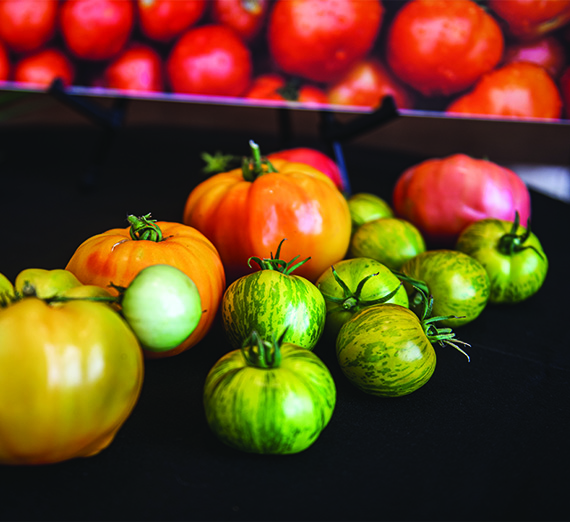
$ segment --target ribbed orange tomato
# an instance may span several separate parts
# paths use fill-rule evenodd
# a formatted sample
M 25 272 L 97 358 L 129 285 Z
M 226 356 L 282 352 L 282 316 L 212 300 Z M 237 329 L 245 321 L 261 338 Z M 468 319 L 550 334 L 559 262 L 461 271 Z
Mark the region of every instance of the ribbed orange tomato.
M 213 322 L 222 298 L 226 283 L 224 269 L 219 255 L 213 244 L 196 229 L 180 223 L 150 220 L 148 215 L 140 218 L 130 216 L 131 227 L 112 229 L 89 238 L 79 246 L 66 266 L 83 284 L 90 284 L 106 287 L 110 284 L 126 287 L 141 270 L 149 265 L 166 264 L 178 268 L 193 280 L 199 291 L 203 312 L 200 322 L 192 334 L 182 343 L 173 349 L 162 352 L 153 352 L 145 350 L 145 357 L 152 358 L 172 356 L 184 351 L 198 343 L 208 332 Z
M 184 223 L 200 230 L 217 247 L 230 281 L 255 270 L 247 265 L 250 256 L 267 257 L 267 252 L 274 252 L 283 239 L 287 239 L 282 248 L 283 260 L 297 256 L 310 259 L 297 269 L 296 273 L 314 282 L 322 272 L 332 264 L 344 258 L 349 244 L 351 228 L 350 212 L 345 198 L 327 175 L 307 165 L 274 158 L 270 164 L 261 162 L 257 145 L 252 142 L 254 160 L 243 170 L 239 168 L 215 175 L 197 185 L 189 194 L 184 211 Z

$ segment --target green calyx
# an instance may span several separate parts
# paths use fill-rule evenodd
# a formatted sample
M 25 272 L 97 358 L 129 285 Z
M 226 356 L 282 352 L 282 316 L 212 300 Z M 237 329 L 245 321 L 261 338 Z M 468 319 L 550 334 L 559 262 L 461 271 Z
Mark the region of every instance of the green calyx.
M 151 213 L 140 217 L 129 215 L 127 219 L 131 226 L 129 230 L 130 236 L 132 240 L 147 240 L 157 242 L 163 241 L 163 235 L 161 229 L 156 223 L 157 220 L 151 219 Z
M 498 250 L 504 255 L 510 256 L 527 249 L 533 250 L 541 259 L 544 259 L 543 255 L 532 245 L 523 245 L 530 236 L 531 232 L 530 223 L 530 217 L 527 221 L 526 230 L 521 234 L 517 234 L 520 221 L 520 216 L 517 210 L 515 213 L 515 219 L 512 227 L 509 233 L 505 234 L 499 239 L 498 246 Z
M 266 157 L 262 157 L 260 151 L 259 146 L 251 139 L 249 143 L 251 150 L 252 156 L 243 158 L 241 167 L 244 180 L 252 182 L 260 176 L 265 174 L 278 172 L 268 159 Z
M 256 330 L 253 330 L 249 337 L 244 341 L 241 350 L 248 365 L 254 367 L 262 369 L 269 369 L 279 367 L 281 362 L 281 348 L 287 329 L 283 332 L 278 338 L 274 332 L 270 341 L 262 339 Z
M 306 259 L 296 263 L 295 262 L 300 256 L 296 256 L 288 262 L 286 262 L 280 258 L 280 253 L 281 247 L 286 238 L 283 238 L 279 244 L 274 258 L 273 253 L 271 253 L 271 258 L 260 258 L 256 256 L 253 256 L 248 259 L 248 265 L 251 269 L 251 261 L 256 262 L 262 270 L 272 270 L 277 271 L 285 275 L 289 275 L 299 267 L 308 261 L 310 257 L 306 258 Z

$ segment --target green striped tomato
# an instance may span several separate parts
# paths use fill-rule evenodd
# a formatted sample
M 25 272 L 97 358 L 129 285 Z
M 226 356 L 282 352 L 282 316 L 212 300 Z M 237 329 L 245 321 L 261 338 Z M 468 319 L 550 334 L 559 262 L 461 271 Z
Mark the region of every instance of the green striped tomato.
M 388 203 L 377 195 L 369 193 L 357 193 L 350 196 L 347 200 L 350 212 L 353 232 L 360 226 L 365 223 L 373 220 L 388 217 L 393 217 L 394 214 L 392 209 Z
M 233 348 L 239 348 L 255 329 L 264 339 L 274 331 L 282 331 L 287 328 L 285 341 L 289 342 L 310 350 L 314 347 L 323 333 L 326 314 L 326 307 L 324 297 L 315 285 L 303 277 L 270 269 L 263 269 L 237 279 L 227 288 L 222 299 L 221 314 L 224 329 Z
M 336 344 L 336 353 L 340 368 L 349 381 L 363 392 L 382 397 L 398 397 L 412 393 L 427 383 L 436 368 L 436 356 L 435 351 L 420 321 L 414 312 L 407 308 L 399 305 L 386 303 L 368 307 L 355 314 L 352 319 L 345 323 L 340 330 Z
M 263 341 L 254 333 L 241 349 L 229 352 L 217 361 L 208 374 L 205 382 L 203 400 L 207 422 L 211 430 L 223 443 L 243 451 L 264 454 L 289 454 L 303 451 L 313 444 L 331 419 L 336 401 L 336 387 L 328 368 L 314 353 L 302 347 L 281 340 Z

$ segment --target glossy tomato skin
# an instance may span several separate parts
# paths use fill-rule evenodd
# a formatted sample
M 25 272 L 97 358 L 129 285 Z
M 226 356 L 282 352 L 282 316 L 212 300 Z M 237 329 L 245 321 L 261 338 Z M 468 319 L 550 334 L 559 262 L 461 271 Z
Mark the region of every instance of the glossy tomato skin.
M 226 96 L 243 96 L 251 81 L 252 73 L 252 60 L 250 51 L 244 43 L 232 30 L 225 26 L 217 24 L 212 24 L 193 28 L 184 33 L 174 45 L 167 59 L 167 75 L 172 91 L 179 93 Z
M 377 58 L 367 58 L 357 63 L 341 78 L 327 89 L 327 99 L 330 104 L 337 105 L 361 106 L 374 108 L 379 107 L 386 96 L 392 96 L 397 107 L 409 109 L 413 108 L 414 103 L 411 95 L 406 88 Z
M 36 87 L 44 87 L 48 86 L 57 78 L 61 79 L 64 86 L 72 85 L 75 75 L 74 67 L 68 57 L 58 49 L 54 48 L 49 48 L 24 57 L 14 65 L 13 81 L 29 84 Z
M 207 3 L 205 0 L 137 0 L 136 8 L 142 33 L 148 38 L 155 41 L 164 42 L 169 42 L 197 23 L 202 17 L 206 9 Z
M 236 0 L 211 0 L 211 16 L 216 23 L 228 26 L 234 30 L 245 42 L 250 42 L 260 33 L 266 20 L 269 7 L 269 0 L 254 0 L 250 1 Z
M 392 208 L 385 200 L 372 193 L 361 192 L 351 195 L 348 199 L 348 203 L 351 215 L 353 233 L 361 225 L 367 222 L 386 217 L 393 217 L 394 215 Z
M 133 3 L 120 0 L 68 0 L 61 6 L 59 20 L 62 34 L 68 49 L 78 58 L 85 60 L 101 61 L 113 58 L 124 48 L 130 36 L 133 27 L 135 13 Z
M 501 246 L 501 239 L 506 235 L 513 233 L 523 235 L 528 230 L 520 225 L 513 232 L 513 223 L 495 219 L 486 219 L 474 223 L 465 229 L 458 238 L 456 249 L 465 253 L 478 260 L 485 268 L 489 277 L 491 288 L 489 303 L 518 303 L 534 295 L 541 287 L 546 277 L 548 269 L 548 259 L 538 238 L 531 232 L 527 239 L 521 244 L 525 249 L 512 252 L 505 251 Z
M 0 407 L 0 464 L 31 465 L 55 463 L 78 457 L 87 457 L 98 453 L 109 445 L 134 408 L 141 390 L 144 370 L 142 353 L 136 337 L 121 317 L 107 306 L 99 303 L 80 301 L 51 305 L 31 296 L 0 310 L 0 388 L 2 396 L 11 398 Z
M 526 222 L 530 216 L 531 207 L 530 194 L 524 182 L 512 171 L 490 161 L 477 159 L 463 154 L 455 154 L 447 157 L 429 159 L 407 169 L 397 180 L 393 193 L 393 207 L 396 215 L 408 220 L 418 227 L 426 241 L 428 247 L 446 246 L 450 247 L 454 245 L 460 232 L 468 225 L 478 220 L 491 217 L 513 221 L 518 210 L 522 222 Z
M 466 324 L 476 319 L 486 307 L 490 294 L 490 282 L 487 272 L 481 263 L 465 253 L 453 250 L 439 249 L 424 252 L 406 262 L 401 268 L 401 272 L 412 278 L 426 283 L 433 298 L 433 316 L 458 316 L 440 322 L 443 326 L 458 327 Z M 410 286 L 406 284 L 410 297 L 410 309 L 415 305 L 416 291 Z M 418 305 L 423 306 L 423 301 Z
M 409 307 L 409 302 L 407 292 L 398 279 L 389 268 L 375 259 L 360 257 L 342 260 L 325 270 L 315 283 L 325 298 L 327 312 L 325 326 L 325 330 L 330 339 L 336 340 L 341 327 L 357 313 L 364 308 L 371 306 L 373 302 L 384 298 L 392 292 L 397 290 L 396 294 L 384 302 Z M 333 267 L 339 277 L 349 290 L 348 296 L 341 285 L 334 276 Z M 368 278 L 357 295 L 357 290 L 362 281 Z
M 212 176 L 195 187 L 189 195 L 185 206 L 183 222 L 201 231 L 218 248 L 229 282 L 254 271 L 246 262 L 252 256 L 263 258 L 269 252 L 273 252 L 283 239 L 287 239 L 283 245 L 283 259 L 291 259 L 298 255 L 302 259 L 311 258 L 294 272 L 313 281 L 329 266 L 343 258 L 348 250 L 351 226 L 349 209 L 345 198 L 328 176 L 306 164 L 288 162 L 277 158 L 271 162 L 278 172 L 262 174 L 253 181 L 244 179 L 241 168 Z
M 162 352 L 144 351 L 145 357 L 149 358 L 174 356 L 194 346 L 207 334 L 213 323 L 225 289 L 225 277 L 224 268 L 216 248 L 197 230 L 178 223 L 157 221 L 156 225 L 162 230 L 164 240 L 157 242 L 150 240 L 133 240 L 130 235 L 130 227 L 113 229 L 86 239 L 76 250 L 67 264 L 66 269 L 72 272 L 83 283 L 109 288 L 109 284 L 127 287 L 138 273 L 147 266 L 159 264 L 167 264 L 179 269 L 192 279 L 198 288 L 204 312 L 197 327 L 188 338 L 174 349 Z M 112 293 L 118 293 L 111 288 Z
M 362 310 L 358 313 L 341 328 L 336 343 L 336 354 L 341 369 L 350 382 L 363 392 L 380 397 L 398 397 L 410 394 L 425 385 L 433 375 L 436 365 L 436 354 L 416 315 L 408 308 L 395 304 L 379 304 Z
M 52 39 L 55 31 L 59 6 L 59 2 L 52 0 L 1 0 L 0 5 L 0 40 L 11 50 L 18 53 L 26 53 L 38 50 Z
M 268 41 L 271 56 L 280 70 L 290 74 L 318 82 L 326 83 L 336 81 L 355 63 L 368 53 L 376 40 L 384 14 L 384 8 L 380 0 L 371 0 L 364 2 L 357 0 L 276 0 L 269 15 L 268 30 Z
M 125 50 L 114 60 L 106 67 L 104 74 L 104 83 L 105 87 L 113 89 L 128 90 L 146 92 L 158 92 L 162 91 L 164 87 L 163 68 L 162 60 L 159 54 L 151 47 L 144 45 L 133 45 Z
M 446 114 L 474 115 L 488 117 L 539 119 L 559 119 L 562 113 L 562 100 L 556 84 L 543 67 L 532 63 L 522 62 L 515 62 L 497 69 L 483 76 L 470 92 L 453 101 L 446 109 Z
M 507 64 L 515 62 L 531 62 L 544 68 L 552 78 L 558 78 L 560 75 L 566 63 L 566 53 L 564 47 L 560 41 L 553 36 L 546 36 L 530 41 L 515 42 L 507 46 L 502 63 Z
M 406 220 L 394 217 L 386 217 L 364 223 L 353 232 L 349 249 L 350 257 L 365 257 L 375 259 L 393 270 L 399 270 L 405 262 L 426 250 L 426 244 L 421 233 L 413 224 Z
M 504 47 L 503 33 L 495 20 L 473 1 L 469 0 L 450 1 L 446 0 L 411 0 L 398 11 L 388 31 L 387 52 L 386 58 L 391 69 L 403 82 L 426 96 L 450 95 L 461 91 L 472 85 L 485 73 L 493 69 L 500 61 Z
M 570 1 L 564 0 L 489 0 L 488 5 L 492 11 L 506 22 L 509 33 L 520 39 L 531 40 L 551 32 L 566 24 L 570 21 Z

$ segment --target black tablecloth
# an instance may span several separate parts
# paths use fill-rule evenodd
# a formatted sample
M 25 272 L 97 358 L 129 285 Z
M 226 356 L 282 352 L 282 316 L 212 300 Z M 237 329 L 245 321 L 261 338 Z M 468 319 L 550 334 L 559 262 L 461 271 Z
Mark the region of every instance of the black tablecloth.
M 4 520 L 544 520 L 569 520 L 568 506 L 570 339 L 568 332 L 568 244 L 569 205 L 532 192 L 533 228 L 550 259 L 550 271 L 541 291 L 526 302 L 513 306 L 488 307 L 476 321 L 457 330 L 458 337 L 470 344 L 471 362 L 452 348 L 437 348 L 438 364 L 431 381 L 415 393 L 398 399 L 381 399 L 365 395 L 349 384 L 337 367 L 333 346 L 322 341 L 315 349 L 335 378 L 339 399 L 332 419 L 315 444 L 304 452 L 290 456 L 254 456 L 225 447 L 208 430 L 202 408 L 202 387 L 207 371 L 229 348 L 218 322 L 203 341 L 189 351 L 172 358 L 148 361 L 141 398 L 111 446 L 97 456 L 40 467 L 0 467 L 0 517 Z M 0 148 L 2 219 L 0 271 L 12 279 L 24 267 L 62 268 L 83 239 L 110 228 L 126 226 L 126 215 L 151 213 L 159 220 L 180 221 L 184 203 L 191 188 L 202 179 L 200 150 L 245 153 L 251 137 L 269 152 L 279 146 L 271 137 L 200 133 L 182 129 L 141 129 L 120 131 L 100 171 L 89 171 L 100 134 L 96 128 L 75 129 L 1 130 Z M 391 186 L 404 168 L 424 158 L 400 157 L 381 150 L 347 145 L 345 153 L 353 191 L 370 191 L 389 199 Z

